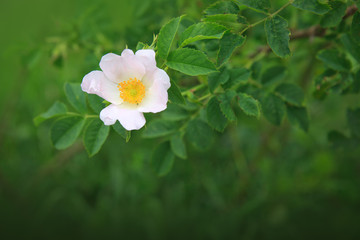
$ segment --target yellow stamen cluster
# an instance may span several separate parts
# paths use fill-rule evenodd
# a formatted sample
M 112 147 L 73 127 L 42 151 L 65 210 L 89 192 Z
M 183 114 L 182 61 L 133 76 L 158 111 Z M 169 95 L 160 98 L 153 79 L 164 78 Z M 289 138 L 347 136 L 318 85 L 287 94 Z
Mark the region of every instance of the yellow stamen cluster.
M 126 102 L 134 104 L 139 104 L 145 96 L 145 87 L 141 81 L 135 78 L 134 79 L 130 78 L 129 80 L 121 82 L 117 86 L 120 92 L 120 97 Z

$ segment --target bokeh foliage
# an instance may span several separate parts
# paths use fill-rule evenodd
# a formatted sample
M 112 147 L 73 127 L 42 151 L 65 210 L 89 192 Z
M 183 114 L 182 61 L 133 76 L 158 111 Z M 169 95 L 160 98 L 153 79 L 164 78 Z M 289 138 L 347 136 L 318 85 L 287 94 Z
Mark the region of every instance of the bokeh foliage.
M 360 209 L 360 155 L 359 38 L 354 37 L 359 31 L 359 12 L 344 18 L 345 10 L 353 5 L 353 1 L 330 1 L 329 6 L 335 9 L 324 15 L 316 15 L 331 9 L 319 2 L 316 8 L 309 9 L 309 5 L 297 6 L 310 11 L 289 7 L 281 11 L 282 18 L 273 18 L 248 30 L 245 45 L 235 50 L 230 62 L 217 73 L 208 77 L 190 77 L 169 69 L 170 76 L 183 91 L 207 81 L 211 93 L 221 84 L 226 90 L 250 77 L 250 84 L 241 85 L 238 90 L 242 94 L 237 107 L 232 110 L 217 104 L 231 99 L 231 91 L 210 99 L 206 108 L 199 112 L 201 119 L 207 119 L 210 125 L 197 118 L 190 120 L 184 146 L 179 135 L 152 140 L 158 126 L 172 131 L 175 127 L 170 125 L 185 119 L 188 113 L 197 111 L 190 102 L 182 108 L 172 102 L 162 114 L 145 116 L 154 127 L 149 126 L 142 132 L 132 131 L 131 137 L 118 126 L 111 129 L 108 139 L 99 153 L 90 159 L 86 151 L 95 151 L 97 146 L 85 150 L 80 140 L 66 150 L 57 151 L 51 144 L 49 130 L 53 123 L 45 120 L 37 129 L 32 120 L 57 101 L 67 102 L 65 93 L 80 83 L 83 76 L 97 67 L 101 56 L 108 52 L 120 53 L 127 46 L 134 50 L 140 41 L 150 45 L 154 36 L 170 19 L 186 14 L 179 29 L 183 31 L 194 22 L 204 17 L 203 11 L 216 1 L 207 0 L 95 1 L 65 1 L 57 2 L 37 0 L 33 2 L 1 2 L 0 16 L 4 37 L 0 38 L 1 50 L 0 134 L 0 235 L 12 239 L 16 237 L 44 238 L 48 239 L 118 237 L 152 239 L 184 238 L 305 239 L 333 238 L 354 239 L 360 236 L 358 225 Z M 272 0 L 269 6 L 258 4 L 263 1 L 239 1 L 251 8 L 240 7 L 241 15 L 235 28 L 264 19 L 263 11 L 274 12 L 287 2 L 280 0 Z M 269 43 L 274 53 L 267 47 L 266 31 L 274 31 L 273 21 L 281 21 L 285 18 L 292 33 L 289 49 L 275 47 Z M 194 43 L 193 48 L 206 49 L 209 57 L 216 58 L 216 52 L 211 52 L 215 38 Z M 231 122 L 221 123 L 222 119 L 208 119 L 209 111 L 222 111 Z M 205 14 L 209 23 L 220 21 L 215 8 L 209 8 Z M 257 86 L 265 87 L 269 93 L 264 98 L 257 96 Z M 233 20 L 232 9 L 222 9 L 229 12 L 223 23 L 228 24 Z M 73 106 L 58 103 L 56 107 L 62 111 Z M 303 105 L 307 107 L 306 119 L 298 116 L 304 116 Z M 100 124 L 93 120 L 94 129 L 99 129 Z M 223 61 L 216 61 L 217 66 L 221 66 Z M 198 95 L 208 90 L 199 89 Z M 222 83 L 216 80 L 229 78 Z M 97 101 L 88 97 L 88 102 Z M 158 161 L 161 157 L 167 164 Z

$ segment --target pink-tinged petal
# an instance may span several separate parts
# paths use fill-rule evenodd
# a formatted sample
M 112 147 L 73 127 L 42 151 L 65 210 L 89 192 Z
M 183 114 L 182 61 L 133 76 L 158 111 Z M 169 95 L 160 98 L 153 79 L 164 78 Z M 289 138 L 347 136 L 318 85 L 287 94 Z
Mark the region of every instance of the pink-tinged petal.
M 122 53 L 121 54 L 122 57 L 134 56 L 134 52 L 130 49 L 124 49 Z
M 143 127 L 144 126 L 146 121 L 143 114 L 136 109 L 132 108 L 127 108 L 125 104 L 118 105 L 112 104 L 100 111 L 100 118 L 104 123 L 106 125 L 114 125 L 117 119 L 125 129 L 130 131 L 131 130 L 137 130 Z
M 145 67 L 142 62 L 137 60 L 135 55 L 131 54 L 132 50 L 126 51 L 124 49 L 125 53 L 121 56 L 111 53 L 109 53 L 103 56 L 100 62 L 100 67 L 103 71 L 107 78 L 116 83 L 128 80 L 131 78 L 136 78 L 141 80 L 145 74 Z
M 155 51 L 151 49 L 146 49 L 142 50 L 138 50 L 135 54 L 139 60 L 140 61 L 142 62 L 145 67 L 147 72 L 151 72 L 155 70 L 156 70 L 156 66 Z
M 120 104 L 124 101 L 120 98 L 120 93 L 117 87 L 116 83 L 113 82 L 107 79 L 105 75 L 102 71 L 93 71 L 84 76 L 81 85 L 82 90 L 90 94 L 95 94 L 101 97 L 107 101 L 116 104 Z
M 161 69 L 158 69 L 154 72 L 153 79 L 154 77 L 152 86 L 148 89 L 146 91 L 145 96 L 143 100 L 137 109 L 141 112 L 151 112 L 156 113 L 165 110 L 167 106 L 168 99 L 168 95 L 167 90 L 169 89 L 170 85 L 170 81 L 169 77 L 166 73 L 166 72 Z

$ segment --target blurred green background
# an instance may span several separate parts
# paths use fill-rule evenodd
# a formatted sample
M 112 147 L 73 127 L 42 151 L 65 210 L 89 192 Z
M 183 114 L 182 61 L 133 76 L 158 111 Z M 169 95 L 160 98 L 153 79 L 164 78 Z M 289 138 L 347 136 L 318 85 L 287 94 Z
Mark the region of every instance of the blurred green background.
M 138 132 L 134 132 L 129 144 L 113 132 L 98 155 L 89 158 L 80 142 L 66 150 L 58 151 L 51 146 L 49 135 L 50 121 L 35 128 L 32 118 L 46 110 L 57 100 L 65 101 L 63 86 L 65 82 L 80 82 L 85 74 L 97 68 L 102 54 L 112 51 L 119 54 L 127 45 L 134 50 L 138 41 L 151 43 L 153 36 L 169 19 L 186 13 L 190 18 L 199 19 L 204 8 L 214 1 L 170 0 L 131 0 L 116 1 L 82 0 L 76 1 L 21 0 L 0 2 L 0 54 L 0 113 L 0 239 L 12 239 L 121 238 L 138 239 L 306 239 L 360 239 L 360 160 L 359 141 L 331 144 L 327 137 L 330 131 L 337 130 L 349 136 L 346 118 L 346 108 L 359 107 L 360 97 L 354 94 L 343 95 L 331 94 L 322 102 L 312 97 L 312 80 L 322 67 L 314 62 L 312 69 L 307 69 L 311 48 L 306 40 L 297 43 L 294 56 L 287 61 L 289 79 L 296 79 L 306 91 L 311 122 L 308 134 L 284 122 L 280 127 L 273 126 L 264 119 L 256 120 L 239 113 L 239 122 L 228 127 L 224 134 L 217 134 L 212 149 L 201 153 L 188 145 L 188 160 L 177 159 L 169 175 L 159 178 L 149 165 L 152 151 L 159 141 L 143 140 Z M 261 30 L 255 28 L 246 50 L 265 44 Z M 311 14 L 303 14 L 302 28 L 319 20 Z M 285 1 L 272 1 L 274 6 L 279 6 Z M 234 62 L 247 62 L 235 57 Z M 289 10 L 286 14 L 293 14 L 297 10 Z

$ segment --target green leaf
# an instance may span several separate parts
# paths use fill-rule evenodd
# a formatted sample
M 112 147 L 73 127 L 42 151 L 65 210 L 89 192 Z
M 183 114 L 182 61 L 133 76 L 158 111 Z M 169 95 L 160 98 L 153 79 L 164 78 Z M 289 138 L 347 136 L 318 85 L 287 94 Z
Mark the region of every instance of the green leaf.
M 248 80 L 251 73 L 248 69 L 244 68 L 234 68 L 230 70 L 230 78 L 223 86 L 224 89 L 227 89 L 235 87 L 242 82 L 246 82 Z
M 286 57 L 290 56 L 289 42 L 290 38 L 290 32 L 288 28 L 288 24 L 286 20 L 280 16 L 276 15 L 275 17 L 267 19 L 265 22 L 265 30 L 268 44 L 270 46 L 274 53 L 280 57 Z
M 260 117 L 260 103 L 255 99 L 251 96 L 244 93 L 239 93 L 238 96 L 238 101 L 239 107 L 243 110 L 246 115 L 251 116 L 258 118 Z
M 123 138 L 128 142 L 129 138 L 130 140 L 131 135 L 131 131 L 127 131 L 120 123 L 119 121 L 115 121 L 117 122 L 113 125 L 112 125 L 114 130 Z
M 203 22 L 214 23 L 216 23 L 225 26 L 229 28 L 235 27 L 235 24 L 242 23 L 246 23 L 246 19 L 245 21 L 244 18 L 236 14 L 219 14 L 215 15 L 209 15 L 202 19 Z
M 180 47 L 183 47 L 193 42 L 206 39 L 219 39 L 223 37 L 224 33 L 227 29 L 224 27 L 220 25 L 213 23 L 199 23 L 192 25 L 185 30 L 182 34 L 180 38 Z
M 150 123 L 144 131 L 142 136 L 145 138 L 153 138 L 165 136 L 175 132 L 178 131 L 178 125 L 174 123 L 176 122 L 171 122 L 163 120 L 157 120 L 150 122 Z
M 196 50 L 188 48 L 181 48 L 183 49 L 178 49 L 172 52 L 169 56 L 166 65 L 171 68 L 178 71 L 191 76 L 204 75 L 218 71 L 215 66 L 207 57 L 203 52 Z
M 147 47 L 148 47 L 148 45 L 142 42 L 138 42 L 137 46 L 136 47 L 136 51 L 143 49 Z
M 224 93 L 221 94 L 217 96 L 219 103 L 220 101 L 220 108 L 222 112 L 229 121 L 234 121 L 236 120 L 236 116 L 233 110 L 231 105 L 232 101 L 237 94 L 234 90 L 229 90 Z
M 304 99 L 304 93 L 302 89 L 298 86 L 294 84 L 284 83 L 282 84 L 280 84 L 275 90 L 276 93 L 285 101 L 291 104 L 300 106 L 303 103 Z
M 298 125 L 302 130 L 307 131 L 308 131 L 309 125 L 309 121 L 307 111 L 305 107 L 299 107 L 287 105 L 286 107 L 287 111 L 287 116 L 289 120 L 290 123 L 294 125 Z
M 110 127 L 105 125 L 104 124 L 100 119 L 93 119 L 87 127 L 86 127 L 83 139 L 84 145 L 90 157 L 96 155 L 94 154 L 98 153 L 107 138 L 109 133 Z
M 246 38 L 240 35 L 231 33 L 230 31 L 229 31 L 225 33 L 223 37 L 220 41 L 220 45 L 219 50 L 217 56 L 217 66 L 220 66 L 227 62 L 236 48 L 242 46 L 244 43 Z
M 351 131 L 352 135 L 358 138 L 360 138 L 360 108 L 356 108 L 358 109 L 348 109 L 347 112 L 347 117 L 348 125 Z
M 351 28 L 351 33 L 353 40 L 359 44 L 360 44 L 360 12 L 357 11 L 353 17 Z
M 211 5 L 206 9 L 205 8 L 204 14 L 208 15 L 227 14 L 238 14 L 239 10 L 239 7 L 234 3 L 230 1 L 220 1 L 222 2 L 217 2 Z
M 157 147 L 153 153 L 152 157 L 151 164 L 153 168 L 156 172 L 159 177 L 161 177 L 167 175 L 171 170 L 173 166 L 175 157 L 172 151 L 170 151 L 169 143 L 168 142 L 164 142 Z
M 321 4 L 318 0 L 296 0 L 291 4 L 295 7 L 304 10 L 310 11 L 314 13 L 322 15 L 323 14 L 327 13 L 330 9 L 330 7 L 329 6 L 325 4 Z
M 269 0 L 235 0 L 240 4 L 242 4 L 248 6 L 250 8 L 258 10 L 265 12 L 271 7 L 270 2 Z
M 172 121 L 180 121 L 185 119 L 189 117 L 189 113 L 185 110 L 179 106 L 175 104 L 168 104 L 166 110 L 161 113 L 161 117 L 165 120 Z
M 188 158 L 187 157 L 186 147 L 183 139 L 180 134 L 177 134 L 173 135 L 170 141 L 171 148 L 174 154 L 178 157 L 184 159 Z
M 74 83 L 66 83 L 65 86 L 65 93 L 68 100 L 73 107 L 77 110 L 82 113 L 86 113 L 87 111 L 86 104 L 86 100 L 85 95 L 81 88 L 80 84 Z
M 66 105 L 58 101 L 56 101 L 46 112 L 41 114 L 34 118 L 34 124 L 37 126 L 41 123 L 46 120 L 66 114 L 67 110 L 67 109 Z
M 285 76 L 286 72 L 286 68 L 282 66 L 274 66 L 265 70 L 261 76 L 260 80 L 262 84 L 267 85 L 269 85 L 283 79 Z
M 349 35 L 351 34 L 346 33 L 342 35 L 341 36 L 341 40 L 342 44 L 349 54 L 359 63 L 360 63 L 360 45 L 354 41 L 354 39 Z
M 213 73 L 208 76 L 208 86 L 211 93 L 213 93 L 214 92 L 216 88 L 220 86 L 220 84 L 224 84 L 225 83 L 229 80 L 230 76 L 229 72 L 227 68 L 222 68 L 220 71 L 220 72 Z
M 222 112 L 220 106 L 220 104 L 216 97 L 212 97 L 214 98 L 211 98 L 207 105 L 206 109 L 207 115 L 207 119 L 210 126 L 216 130 L 220 132 L 223 132 L 228 122 L 226 118 Z
M 101 110 L 105 108 L 105 104 L 103 102 L 104 100 L 100 97 L 94 94 L 89 94 L 88 97 L 88 102 L 91 108 L 95 113 L 99 114 L 101 111 Z
M 275 125 L 280 125 L 284 116 L 285 112 L 285 105 L 283 101 L 277 96 L 272 93 L 271 93 L 261 100 L 263 113 L 266 119 L 270 122 Z
M 347 6 L 346 4 L 340 1 L 332 1 L 328 4 L 330 4 L 331 10 L 325 14 L 322 18 L 320 22 L 320 25 L 325 28 L 334 27 L 338 25 L 339 25 L 342 20 L 342 19 L 345 14 Z
M 187 130 L 186 134 L 189 141 L 193 146 L 200 150 L 206 150 L 209 148 L 213 141 L 213 132 L 209 125 L 207 124 L 203 121 L 198 118 L 191 120 L 188 124 Z
M 82 129 L 83 129 L 85 123 L 85 119 L 83 117 L 77 116 L 67 116 L 69 117 L 64 117 L 59 119 L 55 121 L 51 129 L 51 140 L 56 149 L 64 149 L 68 147 L 74 143 L 80 134 Z
M 172 46 L 177 32 L 182 18 L 182 15 L 181 17 L 175 18 L 171 20 L 166 24 L 162 27 L 159 33 L 157 43 L 158 53 L 161 58 L 166 59 L 167 59 L 168 56 Z
M 317 57 L 320 60 L 330 68 L 339 71 L 349 71 L 351 68 L 351 62 L 345 58 L 345 56 L 335 49 L 325 49 L 318 52 Z
M 170 80 L 171 84 L 171 86 L 168 91 L 169 99 L 172 103 L 183 104 L 185 104 L 185 100 L 181 93 L 181 92 L 179 88 L 176 83 L 172 80 Z

